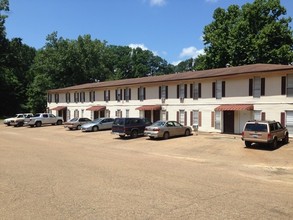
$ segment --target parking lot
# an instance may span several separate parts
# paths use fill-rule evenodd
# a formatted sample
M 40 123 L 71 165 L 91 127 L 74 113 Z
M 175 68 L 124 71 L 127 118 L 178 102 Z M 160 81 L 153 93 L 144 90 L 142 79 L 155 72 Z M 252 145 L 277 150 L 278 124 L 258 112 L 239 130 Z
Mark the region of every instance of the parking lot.
M 1 123 L 0 128 L 0 219 L 237 219 L 293 219 L 293 140 L 288 144 L 273 150 L 260 146 L 245 148 L 240 135 L 231 135 L 199 132 L 187 137 L 173 138 L 166 140 L 151 140 L 146 137 L 142 137 L 135 139 L 121 139 L 108 131 L 92 132 L 70 131 L 61 126 L 44 126 L 39 128 L 21 127 L 7 127 Z

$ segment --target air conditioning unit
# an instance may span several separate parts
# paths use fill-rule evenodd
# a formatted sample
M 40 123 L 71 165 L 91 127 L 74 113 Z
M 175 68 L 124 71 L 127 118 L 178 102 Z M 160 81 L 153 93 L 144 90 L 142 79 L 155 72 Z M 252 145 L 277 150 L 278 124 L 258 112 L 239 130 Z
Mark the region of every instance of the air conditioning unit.
M 184 103 L 184 98 L 182 97 L 180 97 L 180 103 Z

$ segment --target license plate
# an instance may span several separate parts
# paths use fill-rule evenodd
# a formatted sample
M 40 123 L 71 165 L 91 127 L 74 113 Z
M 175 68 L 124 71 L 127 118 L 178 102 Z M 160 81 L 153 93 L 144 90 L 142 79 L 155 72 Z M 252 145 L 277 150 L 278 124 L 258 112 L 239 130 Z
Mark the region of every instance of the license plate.
M 252 134 L 253 138 L 258 138 L 258 135 L 253 135 Z

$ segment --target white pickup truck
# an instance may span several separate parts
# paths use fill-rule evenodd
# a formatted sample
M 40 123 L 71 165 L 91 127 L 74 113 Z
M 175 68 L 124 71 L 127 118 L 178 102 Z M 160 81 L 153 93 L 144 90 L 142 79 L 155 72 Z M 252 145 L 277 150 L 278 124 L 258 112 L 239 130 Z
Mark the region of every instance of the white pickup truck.
M 37 127 L 43 126 L 41 125 L 45 124 L 59 125 L 63 124 L 63 118 L 58 116 L 56 116 L 50 113 L 38 113 L 31 117 L 27 123 L 28 126 L 32 127 L 36 126 Z
M 5 119 L 4 121 L 4 125 L 5 123 L 8 127 L 9 126 L 11 125 L 16 127 L 19 126 L 23 126 L 24 124 L 25 119 L 33 116 L 33 114 L 31 113 L 18 113 L 20 114 L 16 114 L 15 117 Z

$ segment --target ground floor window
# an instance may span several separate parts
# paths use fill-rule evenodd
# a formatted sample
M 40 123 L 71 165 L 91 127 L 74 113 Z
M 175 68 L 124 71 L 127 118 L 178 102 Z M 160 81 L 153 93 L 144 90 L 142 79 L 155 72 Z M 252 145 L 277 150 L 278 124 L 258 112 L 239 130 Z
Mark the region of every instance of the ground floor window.
M 254 120 L 261 120 L 261 111 L 259 110 L 255 110 L 254 113 Z
M 119 108 L 116 112 L 116 117 L 121 118 L 122 116 L 122 112 Z
M 221 112 L 220 111 L 216 111 L 215 114 L 215 129 L 216 129 L 220 130 L 221 128 Z
M 67 121 L 70 120 L 71 116 L 71 112 L 68 108 L 67 110 L 67 118 L 66 119 Z
M 129 118 L 129 109 L 126 109 L 126 117 Z
M 77 118 L 79 117 L 79 112 L 76 108 L 76 110 L 74 110 L 74 117 Z
M 110 110 L 107 109 L 105 112 L 105 116 L 108 117 L 110 117 Z
M 289 132 L 289 134 L 292 134 L 293 132 L 293 111 L 286 111 L 286 126 Z
M 184 124 L 185 122 L 185 111 L 184 110 L 180 110 L 179 113 L 179 123 Z
M 197 110 L 193 110 L 193 116 L 192 121 L 193 119 L 193 124 L 199 125 L 199 111 Z

